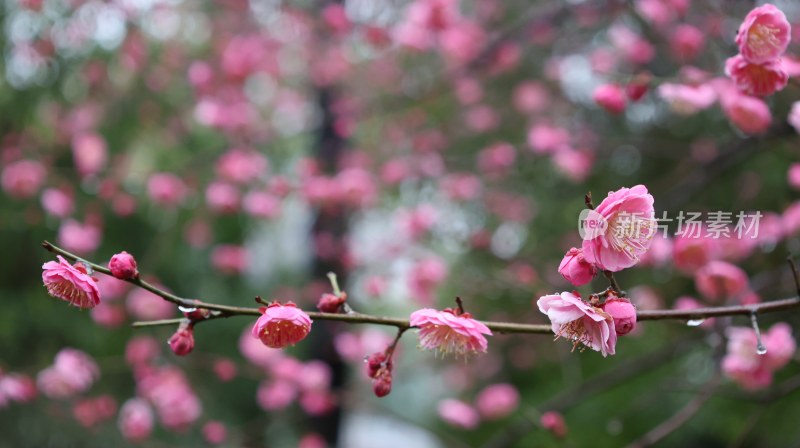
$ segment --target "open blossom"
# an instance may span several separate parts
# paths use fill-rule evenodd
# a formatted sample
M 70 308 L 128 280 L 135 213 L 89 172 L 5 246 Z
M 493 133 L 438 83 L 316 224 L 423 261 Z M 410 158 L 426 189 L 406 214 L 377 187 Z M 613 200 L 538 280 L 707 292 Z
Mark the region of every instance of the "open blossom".
M 484 335 L 492 335 L 491 330 L 482 323 L 472 318 L 469 313 L 460 313 L 456 310 L 446 309 L 442 311 L 427 308 L 414 311 L 410 317 L 410 325 L 419 328 L 419 339 L 421 347 L 428 350 L 435 350 L 444 355 L 453 353 L 457 356 L 487 352 L 488 343 Z
M 726 333 L 728 340 L 727 353 L 722 362 L 722 370 L 730 378 L 746 389 L 758 389 L 768 386 L 772 381 L 773 372 L 785 366 L 794 354 L 796 347 L 796 343 L 791 333 L 791 328 L 785 323 L 777 323 L 762 335 L 762 341 L 767 351 L 761 355 L 757 351 L 757 337 L 753 329 L 745 327 L 730 327 Z
M 43 265 L 42 280 L 50 295 L 68 302 L 72 305 L 84 309 L 92 308 L 100 303 L 100 292 L 96 282 L 87 272 L 84 266 L 80 263 L 72 265 L 59 255 L 58 262 L 48 262 Z
M 558 271 L 563 277 L 575 286 L 581 286 L 591 281 L 598 271 L 593 265 L 585 261 L 582 250 L 573 247 L 566 253 L 559 266 Z
M 478 426 L 480 419 L 478 412 L 471 406 L 462 401 L 454 399 L 445 399 L 440 402 L 437 408 L 440 418 L 451 425 L 467 429 L 472 429 Z
M 737 266 L 727 262 L 721 261 L 712 261 L 695 273 L 695 281 L 697 290 L 710 301 L 717 301 L 736 298 L 748 288 L 748 280 L 747 276 L 743 270 Z
M 750 11 L 740 27 L 736 38 L 736 42 L 742 55 L 748 61 L 759 64 L 778 58 L 784 53 L 791 39 L 791 27 L 784 13 L 772 4 L 765 4 Z
M 584 238 L 582 249 L 586 261 L 604 270 L 615 272 L 635 265 L 641 256 L 649 249 L 655 230 L 654 210 L 653 205 L 654 200 L 644 185 L 638 185 L 632 188 L 622 188 L 616 192 L 612 192 L 590 213 L 588 218 L 600 226 L 591 230 Z
M 251 333 L 253 337 L 261 340 L 264 345 L 271 348 L 282 348 L 288 345 L 292 345 L 304 339 L 311 330 L 312 320 L 307 314 L 290 301 L 284 305 L 274 302 L 267 307 L 262 309 L 262 315 L 253 327 Z
M 144 440 L 148 438 L 153 430 L 154 420 L 153 412 L 147 401 L 141 398 L 132 398 L 125 402 L 120 410 L 118 422 L 118 426 L 122 434 L 127 440 L 135 442 Z
M 476 398 L 476 407 L 483 418 L 494 420 L 499 419 L 508 415 L 518 408 L 520 398 L 519 393 L 513 385 L 505 383 L 494 384 L 487 387 L 480 392 Z
M 736 55 L 727 60 L 725 66 L 725 72 L 733 81 L 739 91 L 751 95 L 762 96 L 767 96 L 783 89 L 787 85 L 789 76 L 788 75 L 779 59 L 768 61 L 762 64 L 755 64 L 748 61 L 741 55 Z
M 614 321 L 611 315 L 598 308 L 594 307 L 571 292 L 563 292 L 559 294 L 542 296 L 537 302 L 540 311 L 550 319 L 553 331 L 557 337 L 563 337 L 573 342 L 574 346 L 582 344 L 596 351 L 600 351 L 604 357 L 608 355 L 614 355 L 617 338 Z

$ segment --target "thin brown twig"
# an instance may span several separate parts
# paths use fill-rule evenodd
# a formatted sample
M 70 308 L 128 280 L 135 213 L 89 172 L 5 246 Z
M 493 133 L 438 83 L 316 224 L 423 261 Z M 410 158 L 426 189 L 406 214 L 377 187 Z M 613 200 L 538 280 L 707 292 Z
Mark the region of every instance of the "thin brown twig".
M 714 317 L 759 314 L 788 310 L 800 307 L 800 296 L 786 299 L 771 301 L 750 305 L 737 305 L 703 308 L 688 310 L 653 310 L 637 312 L 637 320 L 694 320 Z M 126 281 L 149 291 L 181 307 L 206 309 L 213 312 L 210 316 L 199 322 L 238 315 L 260 316 L 261 312 L 256 307 L 244 307 L 225 305 L 184 298 L 163 290 L 142 279 L 131 279 Z M 352 324 L 372 324 L 398 327 L 399 329 L 412 328 L 407 319 L 376 316 L 354 312 L 346 314 L 326 313 L 310 311 L 309 315 L 312 319 L 344 322 Z M 536 334 L 552 334 L 551 325 L 484 321 L 489 329 L 497 333 Z M 61 255 L 72 262 L 81 261 L 96 271 L 111 276 L 111 271 L 102 266 L 82 258 L 46 241 L 41 244 L 48 251 Z M 133 327 L 141 327 L 178 324 L 184 319 L 182 318 L 143 322 L 134 322 Z

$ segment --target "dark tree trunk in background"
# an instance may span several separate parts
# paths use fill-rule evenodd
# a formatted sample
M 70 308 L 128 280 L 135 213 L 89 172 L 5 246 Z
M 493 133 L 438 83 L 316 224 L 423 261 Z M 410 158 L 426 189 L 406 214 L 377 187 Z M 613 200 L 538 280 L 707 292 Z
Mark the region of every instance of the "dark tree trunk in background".
M 340 157 L 345 148 L 345 141 L 333 130 L 334 118 L 331 108 L 333 93 L 329 88 L 320 88 L 318 103 L 322 115 L 316 152 L 317 161 L 321 169 L 328 174 L 336 173 Z M 337 323 L 328 321 L 319 321 L 314 323 L 314 329 L 311 333 L 312 356 L 327 363 L 332 373 L 332 392 L 339 397 L 345 381 L 345 365 L 335 349 L 333 343 Z M 342 242 L 347 230 L 347 215 L 344 207 L 327 207 L 318 209 L 311 236 L 313 242 L 319 234 L 327 234 L 332 235 L 337 243 Z M 311 422 L 315 431 L 324 437 L 329 446 L 337 445 L 342 414 L 340 405 L 336 405 L 332 411 L 324 416 L 312 417 Z M 324 280 L 328 272 L 335 272 L 343 288 L 347 280 L 347 273 L 341 257 L 322 258 L 315 252 L 312 269 L 312 274 L 315 281 Z

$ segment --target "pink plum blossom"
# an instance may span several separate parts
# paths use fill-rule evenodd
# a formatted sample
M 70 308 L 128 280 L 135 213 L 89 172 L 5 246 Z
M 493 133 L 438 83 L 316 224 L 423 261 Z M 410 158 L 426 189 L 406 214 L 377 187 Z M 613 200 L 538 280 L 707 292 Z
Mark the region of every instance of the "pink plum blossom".
M 43 266 L 42 280 L 50 295 L 63 300 L 74 306 L 84 309 L 96 307 L 101 301 L 100 291 L 94 278 L 88 275 L 83 263 L 69 264 L 61 255 L 57 256 L 58 262 L 46 262 Z
M 636 328 L 637 315 L 635 306 L 628 300 L 611 296 L 603 304 L 601 308 L 613 318 L 615 331 L 618 336 L 626 335 Z
M 695 273 L 695 282 L 697 290 L 710 301 L 717 302 L 721 300 L 730 300 L 737 297 L 744 292 L 748 287 L 748 280 L 747 276 L 743 270 L 737 266 L 727 262 L 721 261 L 711 261 Z
M 748 134 L 761 134 L 767 131 L 772 122 L 772 116 L 769 107 L 762 99 L 747 95 L 739 94 L 730 94 L 721 97 L 721 105 L 724 113 L 736 127 Z
M 284 305 L 274 301 L 269 307 L 262 308 L 262 314 L 253 327 L 251 333 L 253 337 L 261 340 L 264 345 L 271 348 L 281 348 L 298 343 L 306 337 L 311 329 L 312 321 L 309 316 L 292 302 L 288 302 Z
M 45 180 L 47 172 L 44 166 L 39 162 L 32 160 L 20 160 L 15 162 L 7 164 L 3 169 L 0 175 L 0 182 L 4 191 L 12 198 L 23 199 L 31 197 L 38 192 Z
M 657 91 L 660 96 L 669 103 L 672 109 L 677 113 L 683 115 L 692 115 L 700 111 L 710 107 L 717 101 L 717 94 L 713 87 L 707 84 L 699 84 L 695 85 L 670 83 L 663 83 L 658 87 Z
M 503 418 L 515 411 L 519 405 L 520 397 L 519 393 L 513 385 L 504 383 L 490 385 L 486 387 L 477 395 L 476 402 L 476 407 L 482 417 L 489 420 L 494 420 Z
M 111 272 L 115 278 L 124 280 L 137 278 L 139 274 L 136 261 L 133 256 L 125 251 L 123 251 L 111 257 L 108 265 Z
M 749 61 L 756 64 L 764 63 L 780 57 L 785 51 L 791 39 L 791 27 L 784 13 L 772 4 L 765 4 L 750 11 L 744 20 L 740 27 L 735 40 L 743 57 Z
M 70 215 L 74 208 L 74 201 L 72 195 L 62 189 L 54 188 L 48 188 L 42 192 L 41 201 L 43 209 L 49 214 L 60 218 L 64 218 Z
M 104 168 L 107 161 L 107 147 L 105 139 L 100 135 L 93 133 L 84 133 L 73 136 L 72 143 L 72 150 L 74 162 L 78 173 L 82 176 L 91 176 L 96 174 Z
M 566 253 L 559 266 L 558 271 L 564 278 L 575 286 L 581 286 L 590 282 L 597 272 L 597 268 L 585 261 L 582 250 L 573 247 Z
M 457 357 L 486 352 L 488 345 L 485 335 L 492 335 L 491 330 L 482 323 L 472 318 L 469 313 L 461 313 L 457 310 L 446 309 L 442 311 L 426 308 L 413 312 L 410 316 L 410 325 L 419 328 L 419 340 L 421 348 L 428 350 L 434 350 L 444 355 L 453 354 Z
M 595 89 L 593 93 L 593 100 L 599 105 L 609 112 L 615 114 L 620 114 L 625 111 L 627 101 L 625 91 L 621 86 L 614 84 L 603 84 Z
M 148 195 L 152 201 L 160 205 L 173 206 L 177 205 L 182 202 L 187 193 L 187 188 L 181 179 L 175 175 L 170 173 L 155 173 L 148 178 L 147 187 Z
M 791 333 L 791 329 L 786 323 L 777 323 L 767 332 L 763 334 L 762 341 L 767 351 L 761 355 L 757 351 L 757 339 L 754 329 L 746 327 L 734 327 L 728 328 L 726 334 L 728 338 L 727 354 L 722 361 L 722 369 L 725 374 L 745 389 L 761 389 L 771 384 L 774 371 L 780 369 L 791 359 L 796 349 L 796 343 Z
M 585 260 L 601 269 L 615 272 L 635 265 L 643 254 L 649 249 L 655 229 L 653 198 L 642 184 L 631 188 L 622 188 L 609 194 L 590 214 L 591 219 L 598 221 L 605 227 L 585 237 L 582 247 Z
M 779 60 L 768 61 L 762 64 L 755 64 L 748 61 L 739 54 L 727 60 L 725 66 L 725 72 L 734 82 L 738 90 L 749 95 L 762 96 L 768 96 L 783 89 L 788 84 L 788 76 Z
M 601 309 L 592 306 L 571 292 L 563 292 L 556 295 L 545 295 L 538 299 L 537 304 L 540 311 L 550 319 L 553 331 L 557 338 L 563 337 L 572 342 L 574 347 L 582 344 L 596 351 L 601 352 L 603 356 L 614 355 L 617 338 L 613 318 Z
M 437 411 L 441 419 L 451 425 L 465 429 L 473 429 L 478 426 L 480 419 L 478 412 L 473 407 L 462 401 L 454 399 L 446 399 L 439 402 L 437 407 Z
M 152 432 L 154 424 L 154 417 L 153 412 L 147 401 L 141 398 L 133 398 L 126 401 L 123 405 L 120 410 L 118 421 L 118 426 L 124 438 L 132 442 L 137 442 L 145 440 L 149 437 Z
M 66 219 L 60 225 L 57 237 L 58 243 L 66 249 L 80 255 L 84 255 L 92 253 L 99 247 L 102 237 L 102 231 L 97 225 L 88 222 L 81 223 L 73 219 Z

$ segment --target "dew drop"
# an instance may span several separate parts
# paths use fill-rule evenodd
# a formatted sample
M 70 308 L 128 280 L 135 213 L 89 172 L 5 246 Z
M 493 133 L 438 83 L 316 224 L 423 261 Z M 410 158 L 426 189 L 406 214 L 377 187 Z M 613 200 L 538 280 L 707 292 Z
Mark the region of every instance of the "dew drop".
M 687 321 L 686 325 L 692 327 L 700 326 L 700 325 L 704 323 L 705 319 L 694 319 Z
M 759 355 L 764 355 L 767 353 L 767 349 L 763 344 L 759 344 L 757 347 L 756 352 Z
M 179 306 L 178 309 L 182 312 L 186 313 L 190 313 L 196 311 L 197 309 L 198 308 L 190 307 Z

